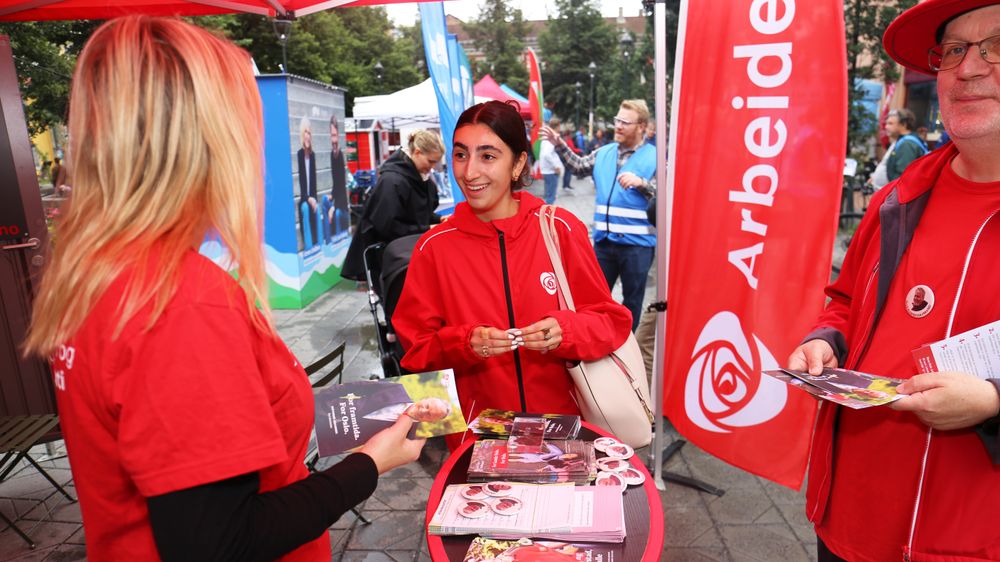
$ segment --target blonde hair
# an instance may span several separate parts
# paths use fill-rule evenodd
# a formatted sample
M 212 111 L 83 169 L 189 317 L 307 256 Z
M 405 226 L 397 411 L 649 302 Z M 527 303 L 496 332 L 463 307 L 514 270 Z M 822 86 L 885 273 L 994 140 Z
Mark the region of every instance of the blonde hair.
M 438 134 L 427 130 L 417 130 L 408 135 L 407 142 L 407 153 L 412 156 L 414 149 L 418 150 L 425 154 L 443 154 L 445 149 L 443 142 Z
M 118 303 L 117 325 L 111 337 L 117 337 L 127 322 L 145 306 L 153 304 L 146 330 L 152 327 L 177 290 L 180 264 L 186 253 L 197 247 L 209 231 L 216 231 L 229 252 L 256 329 L 274 334 L 269 318 L 260 225 L 262 221 L 262 113 L 248 54 L 234 45 L 179 19 L 130 16 L 108 21 L 93 34 L 79 57 L 72 85 L 69 118 L 69 159 L 74 177 L 72 198 L 57 231 L 58 243 L 39 288 L 24 352 L 47 356 L 79 329 L 97 302 L 115 279 L 134 270 Z M 263 314 L 251 313 L 255 303 L 261 304 Z
M 632 99 L 621 101 L 620 108 L 636 112 L 640 123 L 648 123 L 650 118 L 650 112 L 645 101 L 641 99 Z
M 303 116 L 300 121 L 299 129 L 300 137 L 300 143 L 304 144 L 302 140 L 304 136 L 307 131 L 311 134 L 311 122 L 308 116 Z M 311 142 L 310 147 L 311 149 Z

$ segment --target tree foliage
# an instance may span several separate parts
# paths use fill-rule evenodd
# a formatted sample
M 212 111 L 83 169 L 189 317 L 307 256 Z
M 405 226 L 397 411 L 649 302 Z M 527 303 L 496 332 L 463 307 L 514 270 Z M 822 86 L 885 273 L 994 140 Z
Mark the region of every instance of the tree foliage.
M 23 22 L 0 23 L 0 35 L 9 35 L 22 96 L 25 101 L 25 115 L 30 135 L 34 135 L 64 121 L 68 108 L 68 97 L 72 74 L 77 57 L 87 38 L 101 22 L 96 21 Z
M 528 35 L 528 26 L 524 20 L 521 10 L 511 8 L 509 0 L 485 0 L 477 19 L 466 24 L 465 28 L 476 48 L 483 54 L 483 58 L 475 62 L 474 75 L 478 79 L 489 73 L 498 83 L 505 83 L 519 92 L 527 92 L 528 84 L 528 73 L 522 55 L 524 48 L 523 38 Z
M 916 4 L 917 0 L 845 0 L 844 8 L 848 69 L 848 155 L 865 161 L 869 154 L 870 141 L 876 135 L 878 128 L 877 120 L 859 103 L 864 94 L 860 81 L 867 79 L 880 79 L 885 85 L 894 82 L 899 78 L 897 66 L 882 49 L 881 40 L 887 26 L 902 11 Z
M 415 43 L 413 33 L 395 33 L 384 7 L 357 7 L 318 12 L 293 21 L 286 47 L 288 72 L 346 88 L 347 108 L 351 108 L 355 97 L 393 92 L 420 82 L 425 77 L 414 63 L 417 51 L 422 56 L 422 43 Z M 248 14 L 194 18 L 198 24 L 218 30 L 250 52 L 262 73 L 280 73 L 283 54 L 272 22 L 269 18 Z M 375 70 L 376 62 L 383 67 L 381 81 L 377 76 Z
M 542 75 L 546 103 L 551 105 L 556 114 L 566 119 L 575 117 L 577 110 L 577 81 L 581 84 L 579 103 L 581 115 L 586 115 L 589 102 L 588 95 L 590 80 L 588 65 L 592 62 L 596 64 L 595 81 L 595 107 L 602 104 L 610 89 L 608 82 L 619 76 L 622 62 L 619 51 L 607 47 L 618 44 L 612 27 L 602 18 L 596 0 L 556 0 L 557 18 L 549 19 L 547 27 L 539 36 L 540 59 L 544 64 Z M 618 100 L 614 100 L 613 104 L 617 110 Z

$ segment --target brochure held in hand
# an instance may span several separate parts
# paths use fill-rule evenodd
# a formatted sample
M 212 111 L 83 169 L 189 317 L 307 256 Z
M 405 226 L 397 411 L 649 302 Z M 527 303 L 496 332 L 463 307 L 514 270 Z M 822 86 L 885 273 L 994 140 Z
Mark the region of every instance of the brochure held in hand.
M 328 386 L 315 394 L 315 423 L 317 444 L 320 456 L 324 457 L 351 450 L 361 446 L 376 433 L 393 425 L 401 415 L 407 415 L 416 421 L 409 438 L 423 438 L 463 432 L 468 428 L 462 416 L 452 370 L 398 376 L 390 380 L 360 381 Z

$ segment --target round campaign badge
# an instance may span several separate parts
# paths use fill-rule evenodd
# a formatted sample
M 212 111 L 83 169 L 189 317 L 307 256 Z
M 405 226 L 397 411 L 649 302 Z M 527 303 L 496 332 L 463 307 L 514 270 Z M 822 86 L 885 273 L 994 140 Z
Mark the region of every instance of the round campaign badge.
M 930 313 L 934 306 L 935 300 L 934 294 L 930 287 L 923 285 L 916 285 L 909 290 L 905 298 L 904 304 L 909 315 L 915 318 L 921 318 Z
M 459 507 L 459 512 L 463 517 L 470 518 L 479 518 L 485 516 L 490 510 L 489 506 L 484 502 L 480 501 L 467 501 Z
M 617 459 L 628 459 L 632 457 L 635 451 L 627 444 L 618 443 L 609 447 L 604 451 L 609 457 Z
M 507 516 L 514 515 L 520 512 L 523 504 L 519 499 L 512 497 L 504 497 L 495 499 L 490 505 L 493 511 L 500 515 Z
M 471 485 L 466 487 L 461 490 L 461 495 L 465 498 L 471 500 L 481 500 L 488 497 L 483 488 L 483 485 L 477 484 L 475 485 Z
M 599 472 L 595 480 L 595 485 L 600 486 L 606 486 L 617 487 L 623 492 L 627 486 L 625 481 L 619 473 L 611 472 Z
M 600 437 L 594 441 L 594 448 L 598 451 L 605 452 L 608 446 L 614 445 L 619 443 L 616 439 L 609 437 Z
M 504 482 L 490 482 L 483 487 L 483 491 L 489 496 L 498 497 L 509 496 L 512 492 L 513 487 L 511 484 Z
M 608 457 L 597 459 L 598 468 L 603 471 L 614 472 L 620 472 L 625 470 L 630 467 L 630 463 L 626 460 Z
M 644 483 L 645 477 L 643 473 L 632 467 L 630 467 L 618 474 L 623 478 L 627 485 L 640 485 Z

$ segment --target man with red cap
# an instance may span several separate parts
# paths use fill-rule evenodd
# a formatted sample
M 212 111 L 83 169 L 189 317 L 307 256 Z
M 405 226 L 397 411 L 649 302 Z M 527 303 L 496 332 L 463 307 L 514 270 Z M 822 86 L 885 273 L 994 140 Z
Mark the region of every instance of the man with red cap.
M 1000 560 L 1000 456 L 997 445 L 1000 404 L 1000 373 L 941 372 L 918 374 L 911 352 L 920 346 L 1000 319 L 1000 155 L 1000 0 L 927 0 L 901 14 L 888 28 L 882 42 L 888 54 L 905 67 L 936 75 L 941 117 L 952 142 L 909 165 L 901 177 L 876 194 L 854 237 L 838 280 L 826 290 L 830 301 L 815 328 L 789 358 L 789 367 L 817 373 L 825 366 L 837 366 L 906 379 L 897 389 L 908 396 L 890 405 L 857 411 L 824 404 L 814 437 L 806 509 L 817 531 L 819 560 Z

